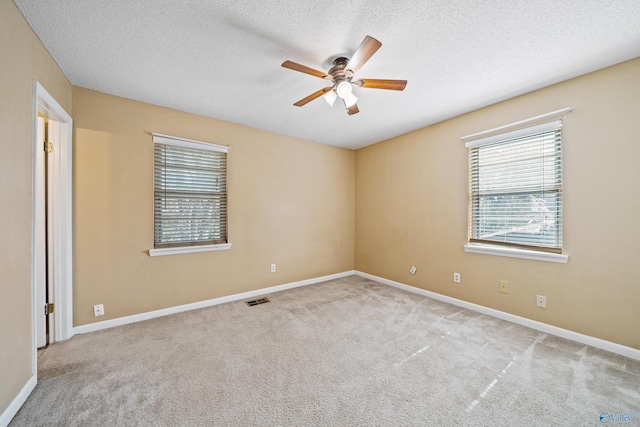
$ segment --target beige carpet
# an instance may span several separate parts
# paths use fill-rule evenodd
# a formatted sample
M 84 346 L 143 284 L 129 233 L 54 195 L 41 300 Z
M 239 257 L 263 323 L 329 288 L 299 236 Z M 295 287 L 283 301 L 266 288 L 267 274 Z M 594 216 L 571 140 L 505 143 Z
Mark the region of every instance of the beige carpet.
M 62 425 L 67 426 L 504 426 L 601 426 L 600 414 L 638 414 L 629 424 L 640 425 L 640 362 L 400 290 L 357 276 L 353 276 L 269 295 L 270 303 L 249 307 L 241 301 L 74 337 L 46 349 L 40 358 L 39 383 L 10 426 Z

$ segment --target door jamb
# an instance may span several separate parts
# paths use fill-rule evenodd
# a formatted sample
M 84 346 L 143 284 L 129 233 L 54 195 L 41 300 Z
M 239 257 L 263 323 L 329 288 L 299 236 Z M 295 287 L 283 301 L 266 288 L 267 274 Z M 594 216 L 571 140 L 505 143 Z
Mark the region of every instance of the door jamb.
M 37 122 L 38 112 L 59 123 L 59 141 L 52 154 L 53 178 L 50 188 L 54 197 L 53 205 L 54 265 L 54 293 L 53 298 L 55 305 L 53 331 L 50 331 L 49 343 L 68 339 L 73 336 L 72 281 L 72 118 L 44 88 L 39 82 L 35 81 L 34 86 L 33 137 L 33 150 L 44 150 L 37 142 Z M 35 294 L 35 271 L 34 254 L 35 242 L 44 236 L 36 235 L 36 217 L 35 208 L 32 208 L 32 308 L 33 375 L 37 375 L 36 310 L 44 307 L 36 307 Z M 32 166 L 33 192 L 32 206 L 35 207 L 36 189 L 36 157 L 34 153 Z

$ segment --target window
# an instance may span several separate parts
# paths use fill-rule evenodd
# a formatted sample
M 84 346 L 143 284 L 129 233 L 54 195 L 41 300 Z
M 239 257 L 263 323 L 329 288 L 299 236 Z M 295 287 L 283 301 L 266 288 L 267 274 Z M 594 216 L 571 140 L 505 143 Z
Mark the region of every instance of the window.
M 503 245 L 524 250 L 547 252 L 562 254 L 562 202 L 563 198 L 562 171 L 562 120 L 551 122 L 467 142 L 469 161 L 469 244 Z
M 154 250 L 150 250 L 150 255 L 159 255 L 175 253 L 222 249 L 228 249 L 227 234 L 227 202 L 226 171 L 228 147 L 162 135 L 154 134 Z

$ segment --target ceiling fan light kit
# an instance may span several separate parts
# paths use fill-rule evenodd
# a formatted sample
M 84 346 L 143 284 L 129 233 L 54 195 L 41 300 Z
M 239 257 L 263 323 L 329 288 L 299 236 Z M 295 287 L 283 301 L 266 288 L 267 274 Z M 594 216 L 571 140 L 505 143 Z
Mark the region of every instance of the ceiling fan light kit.
M 331 107 L 334 103 L 337 98 L 337 95 L 335 91 L 334 90 L 330 90 L 323 95 L 323 97 Z
M 352 89 L 351 84 L 346 81 L 342 81 L 335 86 L 335 91 L 340 98 L 345 99 L 352 93 Z
M 380 42 L 372 37 L 366 36 L 350 60 L 344 57 L 338 57 L 333 62 L 334 66 L 326 73 L 322 72 L 288 60 L 282 63 L 282 67 L 331 81 L 333 85 L 319 90 L 293 104 L 300 107 L 321 96 L 332 106 L 338 97 L 342 99 L 348 114 L 352 115 L 359 112 L 357 105 L 358 98 L 353 93 L 353 85 L 365 88 L 371 88 L 402 91 L 407 84 L 407 80 L 367 79 L 352 80 L 355 74 L 373 55 L 381 46 Z
M 344 103 L 346 108 L 348 109 L 353 106 L 356 105 L 358 98 L 354 95 L 351 93 L 346 97 L 344 99 Z

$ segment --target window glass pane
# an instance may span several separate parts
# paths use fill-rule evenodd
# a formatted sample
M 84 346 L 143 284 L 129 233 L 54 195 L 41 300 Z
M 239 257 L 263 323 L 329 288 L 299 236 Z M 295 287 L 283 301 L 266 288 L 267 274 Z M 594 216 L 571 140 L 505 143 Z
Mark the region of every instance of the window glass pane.
M 226 153 L 221 152 L 155 143 L 155 209 L 155 246 L 183 246 L 199 244 L 227 243 L 227 236 L 226 212 L 227 208 L 226 179 Z
M 469 151 L 470 195 L 470 240 L 483 242 L 500 243 L 529 246 L 541 249 L 547 248 L 560 249 L 562 245 L 562 177 L 561 128 L 557 129 L 471 147 Z

